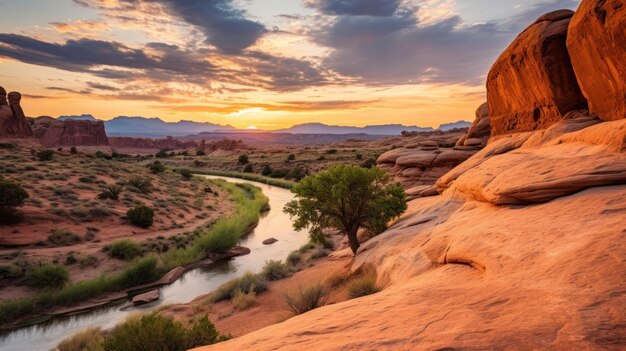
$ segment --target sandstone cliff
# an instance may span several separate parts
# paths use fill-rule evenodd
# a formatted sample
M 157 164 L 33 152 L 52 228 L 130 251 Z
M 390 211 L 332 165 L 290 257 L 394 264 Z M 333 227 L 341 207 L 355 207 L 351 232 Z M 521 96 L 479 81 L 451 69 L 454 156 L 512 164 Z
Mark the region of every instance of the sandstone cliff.
M 134 138 L 128 137 L 113 137 L 109 138 L 112 147 L 117 148 L 141 149 L 164 150 L 171 150 L 192 149 L 197 147 L 197 143 L 194 141 L 181 141 L 170 136 L 166 137 L 168 138 L 162 139 Z
M 15 138 L 32 137 L 33 133 L 27 122 L 26 118 L 20 104 L 21 100 L 21 94 L 16 92 L 12 92 L 8 94 L 8 104 L 7 101 L 7 95 L 6 90 L 2 87 L 0 87 L 0 137 Z
M 31 120 L 31 124 L 35 137 L 37 137 L 43 146 L 48 147 L 94 146 L 109 146 L 109 141 L 106 134 L 104 125 L 102 121 L 76 120 L 70 120 L 62 121 L 49 117 L 42 116 Z

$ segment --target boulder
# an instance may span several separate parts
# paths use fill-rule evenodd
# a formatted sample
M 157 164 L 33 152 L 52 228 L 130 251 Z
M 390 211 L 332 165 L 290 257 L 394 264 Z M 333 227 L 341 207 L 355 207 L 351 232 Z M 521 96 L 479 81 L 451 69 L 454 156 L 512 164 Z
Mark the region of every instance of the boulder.
M 589 102 L 589 109 L 603 120 L 614 120 L 626 118 L 626 5 L 623 0 L 583 0 L 569 26 L 567 40 L 567 45 L 572 65 L 582 92 Z
M 63 121 L 48 117 L 38 117 L 32 121 L 32 128 L 35 135 L 45 147 L 78 146 L 109 146 L 109 141 L 105 131 L 105 127 L 103 121 L 77 120 L 67 120 Z
M 149 292 L 134 296 L 132 299 L 132 303 L 135 305 L 140 305 L 148 303 L 159 299 L 160 297 L 160 291 L 158 290 L 154 290 Z
M 261 242 L 265 245 L 269 245 L 273 244 L 278 241 L 277 239 L 273 238 L 269 238 L 264 240 Z
M 27 121 L 20 104 L 21 98 L 21 94 L 16 92 L 12 92 L 8 94 L 8 104 L 7 101 L 7 94 L 4 88 L 0 87 L 0 137 L 21 138 L 28 137 L 32 137 L 33 133 Z
M 487 144 L 491 133 L 491 121 L 489 117 L 489 111 L 488 104 L 489 103 L 485 102 L 476 109 L 475 115 L 475 119 L 470 128 L 467 135 L 463 141 L 463 146 L 477 146 L 482 147 Z
M 587 102 L 579 88 L 570 60 L 566 44 L 568 26 L 574 13 L 568 10 L 560 10 L 544 15 L 523 31 L 497 60 L 489 72 L 487 80 L 487 95 L 492 137 L 507 134 L 544 129 L 561 120 L 568 111 L 587 108 Z

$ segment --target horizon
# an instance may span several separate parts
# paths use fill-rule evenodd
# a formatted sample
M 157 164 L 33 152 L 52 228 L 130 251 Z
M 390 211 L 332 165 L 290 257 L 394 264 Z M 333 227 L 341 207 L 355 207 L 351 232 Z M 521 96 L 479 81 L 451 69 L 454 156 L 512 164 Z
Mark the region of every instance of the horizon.
M 459 1 L 447 0 L 396 0 L 359 7 L 356 2 L 333 0 L 246 1 L 218 0 L 213 2 L 161 0 L 142 2 L 127 0 L 27 0 L 13 3 L 0 3 L 1 13 L 12 15 L 0 21 L 0 70 L 12 73 L 0 75 L 0 85 L 23 94 L 23 105 L 28 116 L 92 114 L 105 121 L 119 116 L 155 116 L 167 122 L 187 120 L 266 130 L 282 129 L 304 123 L 362 127 L 367 125 L 398 124 L 436 128 L 441 124 L 473 120 L 475 109 L 485 101 L 484 81 L 491 64 L 520 31 L 545 12 L 563 8 L 575 9 L 580 1 L 566 0 L 502 1 L 495 5 L 486 0 Z

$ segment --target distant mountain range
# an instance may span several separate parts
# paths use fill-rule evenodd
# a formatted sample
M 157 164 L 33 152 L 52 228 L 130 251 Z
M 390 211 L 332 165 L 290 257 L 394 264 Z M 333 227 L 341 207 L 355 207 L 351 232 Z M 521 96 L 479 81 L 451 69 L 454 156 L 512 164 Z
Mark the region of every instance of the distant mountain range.
M 224 126 L 212 123 L 188 121 L 166 122 L 158 118 L 132 117 L 120 116 L 104 122 L 107 135 L 112 136 L 157 137 L 174 136 L 178 137 L 203 133 L 230 132 L 244 131 L 249 134 L 251 130 L 241 130 L 228 125 Z M 305 123 L 293 126 L 289 128 L 271 131 L 273 133 L 308 134 L 349 134 L 386 135 L 398 135 L 404 131 L 415 132 L 426 132 L 436 130 L 430 127 L 407 126 L 399 124 L 375 125 L 361 127 L 329 125 L 320 123 Z M 438 128 L 445 131 L 456 128 L 468 128 L 472 123 L 464 121 L 460 121 L 443 125 Z M 93 115 L 86 114 L 78 116 L 60 116 L 59 120 L 87 120 L 98 121 Z

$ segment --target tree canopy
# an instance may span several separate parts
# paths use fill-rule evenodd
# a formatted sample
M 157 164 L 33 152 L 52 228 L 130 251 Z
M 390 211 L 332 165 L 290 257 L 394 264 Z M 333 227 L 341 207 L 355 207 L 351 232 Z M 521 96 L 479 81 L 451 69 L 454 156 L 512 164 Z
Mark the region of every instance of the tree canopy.
M 309 227 L 312 239 L 319 241 L 325 229 L 336 229 L 348 236 L 351 249 L 355 255 L 359 247 L 357 233 L 362 227 L 372 235 L 376 235 L 385 230 L 389 221 L 398 217 L 406 210 L 407 206 L 403 187 L 398 183 L 390 183 L 387 173 L 375 167 L 370 169 L 355 166 L 343 165 L 338 165 L 314 176 L 308 176 L 301 180 L 292 190 L 296 198 L 287 204 L 284 209 L 294 220 L 294 228 L 298 231 Z

